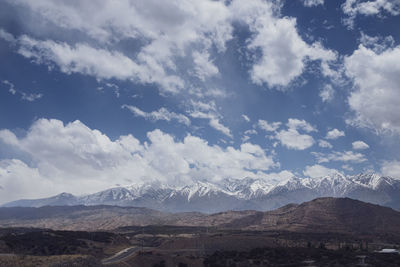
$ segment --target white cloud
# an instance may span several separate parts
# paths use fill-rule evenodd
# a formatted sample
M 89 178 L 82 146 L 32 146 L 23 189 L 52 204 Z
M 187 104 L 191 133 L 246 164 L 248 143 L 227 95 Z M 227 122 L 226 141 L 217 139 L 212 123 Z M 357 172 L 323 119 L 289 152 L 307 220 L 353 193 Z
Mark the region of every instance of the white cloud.
M 241 138 L 242 142 L 248 142 L 246 141 L 250 140 L 251 137 L 246 135 Z
M 158 47 L 160 51 L 151 51 L 165 56 L 174 49 L 183 49 L 187 43 L 203 39 L 207 33 L 212 35 L 215 43 L 223 48 L 225 40 L 230 38 L 231 28 L 225 24 L 230 15 L 228 10 L 223 2 L 207 1 L 191 1 L 191 0 L 160 2 L 153 0 L 144 1 L 132 0 L 113 3 L 103 0 L 95 0 L 88 2 L 79 1 L 73 4 L 67 1 L 47 0 L 30 1 L 26 0 L 11 1 L 11 3 L 27 7 L 34 13 L 61 28 L 77 30 L 88 35 L 101 42 L 110 42 L 126 38 L 145 38 L 151 41 L 149 45 L 144 47 L 145 50 L 153 50 Z M 96 8 L 96 12 L 92 11 Z
M 18 146 L 19 141 L 18 140 L 14 133 L 9 130 L 5 129 L 1 130 L 0 131 L 0 141 L 1 141 L 7 144 L 14 146 Z
M 306 166 L 305 170 L 303 172 L 304 175 L 308 177 L 315 178 L 317 178 L 327 176 L 334 174 L 339 173 L 338 170 L 334 169 L 331 169 L 318 164 L 310 166 Z
M 14 84 L 12 83 L 7 80 L 3 80 L 2 83 L 9 87 L 8 91 L 13 95 L 14 95 L 18 92 L 17 91 L 15 88 Z
M 312 136 L 304 134 L 300 134 L 297 130 L 293 129 L 289 129 L 287 130 L 283 130 L 279 131 L 276 135 L 276 139 L 278 139 L 281 143 L 283 145 L 290 149 L 301 150 L 307 149 L 308 148 L 312 146 L 315 142 Z
M 342 7 L 344 12 L 351 15 L 353 14 L 372 15 L 378 14 L 384 10 L 393 15 L 396 15 L 400 14 L 400 2 L 396 0 L 372 0 L 368 1 L 352 0 L 346 0 Z
M 367 160 L 364 155 L 360 153 L 356 153 L 352 151 L 348 151 L 340 152 L 335 151 L 335 152 L 325 154 L 327 153 L 312 152 L 312 153 L 316 158 L 318 163 L 326 163 L 332 161 L 350 162 L 357 163 L 361 163 L 367 161 Z
M 229 128 L 221 123 L 220 121 L 222 117 L 222 116 L 217 110 L 217 109 L 216 105 L 214 101 L 207 103 L 199 101 L 191 101 L 191 107 L 192 109 L 187 113 L 193 118 L 204 119 L 208 119 L 209 121 L 209 125 L 213 128 L 227 136 L 231 138 L 233 138 L 233 136 Z
M 289 118 L 287 125 L 289 129 L 302 130 L 309 133 L 310 132 L 318 131 L 317 130 L 317 129 L 309 123 L 304 120 Z
M 319 95 L 321 98 L 323 102 L 331 102 L 333 100 L 334 96 L 334 90 L 330 84 L 328 84 L 324 86 L 320 92 Z
M 279 128 L 281 124 L 280 122 L 276 122 L 268 123 L 267 121 L 263 120 L 259 119 L 261 120 L 258 120 L 258 127 L 263 130 L 267 132 L 274 132 Z
M 213 117 L 207 117 L 211 120 L 209 120 L 209 125 L 213 128 L 231 138 L 233 138 L 233 136 L 229 128 L 221 123 L 219 118 Z
M 400 73 L 400 46 L 393 48 L 389 48 L 381 53 L 377 53 L 372 50 L 360 45 L 356 51 L 351 55 L 345 58 L 345 68 L 347 76 L 353 79 L 355 88 L 348 98 L 349 107 L 354 111 L 354 117 L 346 121 L 349 123 L 361 127 L 372 129 L 378 133 L 390 132 L 395 133 L 400 133 L 400 117 L 396 114 L 400 114 L 400 92 L 397 87 L 400 83 L 400 76 L 397 74 Z
M 358 150 L 368 149 L 369 147 L 369 145 L 362 141 L 356 141 L 352 143 L 352 145 L 353 149 Z
M 346 24 L 353 28 L 354 20 L 357 15 L 362 15 L 366 16 L 379 15 L 384 12 L 394 16 L 400 14 L 400 0 L 371 0 L 367 1 L 355 0 L 346 0 L 346 2 L 342 5 L 342 9 L 345 14 L 349 16 L 347 20 L 345 20 Z
M 334 147 L 328 142 L 328 141 L 320 139 L 319 141 L 318 139 L 318 143 L 319 147 L 325 148 L 329 148 L 330 149 Z
M 295 175 L 291 172 L 287 170 L 284 170 L 277 173 L 274 172 L 263 175 L 263 178 L 266 180 L 274 181 L 275 182 L 281 182 L 289 179 L 294 177 Z
M 306 60 L 320 60 L 324 62 L 332 61 L 336 59 L 335 53 L 322 47 L 321 43 L 316 43 L 309 45 L 301 38 L 296 29 L 296 19 L 288 17 L 278 18 L 274 12 L 274 6 L 272 2 L 256 0 L 248 1 L 233 1 L 232 8 L 235 17 L 239 18 L 246 23 L 254 34 L 248 45 L 248 49 L 261 51 L 261 55 L 257 59 L 250 72 L 251 77 L 253 82 L 260 85 L 265 83 L 272 87 L 277 86 L 286 86 L 294 79 L 301 75 L 305 67 Z
M 5 31 L 4 29 L 0 28 L 0 38 L 8 42 L 13 43 L 15 42 L 15 39 L 13 35 Z
M 255 135 L 259 133 L 254 129 L 248 129 L 250 130 L 246 130 L 244 133 L 244 134 L 249 135 Z
M 232 39 L 234 24 L 239 23 L 246 24 L 253 35 L 246 48 L 252 51 L 261 51 L 261 57 L 254 63 L 250 73 L 253 82 L 259 84 L 266 83 L 271 86 L 286 86 L 293 80 L 301 75 L 309 61 L 319 61 L 329 70 L 329 63 L 337 58 L 333 51 L 325 49 L 319 42 L 308 44 L 301 38 L 296 28 L 296 19 L 279 15 L 280 4 L 273 1 L 252 0 L 216 1 L 209 0 L 155 1 L 127 0 L 116 3 L 103 0 L 79 1 L 72 4 L 67 1 L 45 0 L 30 1 L 26 0 L 8 1 L 30 16 L 25 25 L 26 30 L 41 31 L 39 36 L 44 36 L 43 40 L 36 40 L 27 36 L 19 37 L 20 52 L 27 57 L 35 59 L 39 63 L 57 65 L 63 72 L 70 73 L 75 72 L 94 76 L 100 79 L 114 79 L 129 80 L 144 84 L 155 83 L 165 92 L 176 92 L 189 87 L 190 79 L 184 78 L 187 73 L 195 74 L 202 81 L 219 74 L 218 69 L 209 57 L 214 57 L 213 53 L 222 54 L 226 49 L 226 42 Z M 77 32 L 91 41 L 82 43 L 71 40 L 67 43 L 45 38 L 55 31 L 64 31 L 68 34 Z M 124 54 L 123 51 L 110 50 L 111 45 L 126 40 L 137 40 L 139 45 L 138 50 L 134 53 Z M 15 43 L 15 37 L 1 30 L 0 37 Z M 306 0 L 312 5 L 323 0 Z M 32 30 L 32 24 L 46 25 Z
M 183 88 L 184 83 L 182 79 L 174 75 L 168 75 L 163 68 L 161 68 L 156 64 L 149 64 L 145 61 L 136 63 L 131 59 L 120 52 L 104 49 L 94 48 L 86 44 L 79 43 L 73 46 L 63 43 L 55 42 L 50 40 L 42 41 L 31 38 L 27 36 L 23 36 L 19 38 L 19 53 L 25 57 L 34 59 L 37 63 L 56 64 L 62 72 L 69 74 L 72 73 L 79 73 L 93 76 L 99 79 L 109 79 L 114 78 L 122 80 L 128 80 L 137 81 L 141 83 L 158 83 L 164 91 L 175 92 Z
M 400 162 L 395 160 L 391 161 L 384 161 L 381 166 L 381 173 L 386 176 L 391 176 L 391 177 L 400 179 Z
M 346 136 L 345 135 L 344 131 L 341 131 L 335 128 L 336 129 L 331 130 L 327 132 L 326 139 L 335 140 L 333 139 L 338 139 L 340 137 Z
M 193 86 L 193 83 L 192 85 L 188 87 L 188 92 L 190 95 L 199 99 L 208 99 L 213 98 L 211 99 L 221 98 L 225 98 L 235 95 L 231 92 L 226 91 L 228 90 L 210 87 L 203 87 Z
M 353 167 L 349 166 L 351 165 L 345 164 L 343 166 L 342 164 L 342 169 L 349 171 L 354 171 Z
M 383 52 L 387 49 L 391 47 L 394 47 L 395 41 L 393 37 L 391 36 L 381 37 L 383 36 L 370 36 L 366 34 L 363 32 L 361 32 L 360 42 L 363 46 L 372 50 L 376 53 L 378 53 L 378 54 Z
M 248 130 L 247 130 L 244 132 L 244 136 L 242 138 L 242 142 L 244 142 L 248 141 L 251 137 L 251 135 L 255 135 L 258 134 L 256 130 L 254 129 L 250 129 Z
M 100 91 L 104 91 L 104 86 L 106 87 L 112 89 L 115 95 L 119 98 L 120 96 L 120 89 L 118 85 L 111 83 L 106 82 L 103 86 L 100 86 L 96 88 Z
M 146 112 L 134 106 L 128 105 L 123 105 L 122 108 L 125 108 L 131 111 L 134 115 L 138 117 L 142 117 L 149 120 L 155 121 L 164 120 L 169 122 L 173 120 L 179 121 L 178 122 L 186 125 L 189 126 L 191 122 L 189 118 L 182 114 L 176 114 L 178 113 L 168 111 L 166 108 L 160 108 L 159 110 L 150 112 Z
M 162 91 L 176 92 L 183 88 L 185 82 L 179 78 L 180 72 L 194 69 L 203 78 L 215 74 L 217 70 L 211 62 L 207 60 L 207 65 L 202 65 L 213 45 L 222 53 L 225 49 L 225 42 L 232 38 L 232 15 L 227 6 L 221 1 L 195 1 L 189 0 L 160 2 L 152 0 L 147 1 L 135 0 L 120 1 L 116 4 L 103 0 L 96 0 L 88 2 L 78 1 L 72 5 L 67 1 L 45 0 L 32 1 L 24 0 L 8 1 L 20 8 L 26 8 L 22 12 L 30 11 L 31 18 L 30 23 L 40 23 L 47 25 L 40 28 L 42 36 L 51 36 L 52 31 L 78 32 L 89 37 L 91 43 L 78 43 L 74 44 L 60 43 L 49 40 L 40 41 L 31 39 L 35 44 L 19 44 L 24 46 L 25 55 L 42 59 L 41 63 L 52 63 L 58 65 L 64 71 L 81 73 L 103 79 L 114 78 L 133 81 L 144 84 L 151 83 L 157 83 Z M 120 51 L 109 51 L 110 44 L 117 43 L 122 40 L 138 40 L 141 45 L 134 54 L 124 54 Z M 192 51 L 194 56 L 188 66 L 177 66 L 177 60 L 191 57 Z M 30 25 L 26 25 L 26 29 L 31 29 Z
M 27 93 L 16 89 L 13 83 L 12 83 L 7 80 L 4 80 L 1 82 L 9 87 L 9 89 L 8 91 L 13 95 L 19 94 L 20 95 L 22 100 L 26 100 L 27 101 L 32 102 L 39 99 L 43 97 L 43 94 L 39 93 Z
M 31 102 L 32 102 L 41 98 L 42 98 L 43 94 L 37 93 L 39 94 L 33 94 L 35 93 L 28 94 L 23 92 L 21 93 L 22 95 L 21 99 Z
M 97 130 L 90 129 L 78 120 L 65 125 L 59 120 L 40 119 L 34 122 L 25 137 L 18 137 L 8 130 L 0 130 L 0 141 L 16 148 L 25 153 L 31 160 L 32 166 L 18 159 L 6 159 L 0 160 L 0 183 L 4 189 L 0 195 L 0 202 L 26 197 L 34 198 L 47 196 L 65 191 L 77 194 L 94 192 L 120 184 L 127 184 L 155 180 L 159 180 L 166 183 L 182 185 L 196 180 L 205 178 L 216 181 L 226 178 L 258 177 L 266 174 L 269 169 L 279 165 L 257 145 L 245 143 L 237 149 L 229 146 L 225 148 L 215 145 L 210 145 L 204 140 L 198 137 L 188 135 L 181 141 L 177 141 L 170 135 L 158 130 L 147 133 L 148 142 L 142 143 L 131 135 L 121 136 L 115 140 L 111 140 L 104 134 Z
M 282 130 L 276 133 L 275 138 L 280 141 L 280 143 L 290 149 L 301 150 L 307 149 L 312 146 L 315 142 L 314 138 L 310 135 L 306 134 L 302 134 L 298 131 L 304 131 L 308 133 L 318 130 L 316 128 L 304 120 L 289 118 L 286 126 L 289 128 L 286 130 Z
M 250 122 L 250 119 L 247 115 L 243 114 L 241 115 L 244 120 L 248 122 Z
M 50 181 L 42 176 L 37 168 L 28 166 L 27 164 L 17 159 L 4 159 L 0 161 L 0 182 L 2 188 L 0 198 L 0 203 L 3 203 L 7 201 L 23 198 L 36 198 L 46 196 L 49 194 L 55 193 L 54 188 L 57 184 L 53 181 Z M 61 193 L 63 191 L 56 191 L 57 193 Z M 36 188 L 33 191 L 32 188 Z
M 324 0 L 303 0 L 303 4 L 307 7 L 311 7 L 315 6 L 322 5 L 324 4 Z
M 218 68 L 212 63 L 209 59 L 210 56 L 208 52 L 204 52 L 200 53 L 201 52 L 194 51 L 193 54 L 193 58 L 195 66 L 195 71 L 196 75 L 200 80 L 204 81 L 206 78 L 214 76 L 218 74 L 219 72 Z

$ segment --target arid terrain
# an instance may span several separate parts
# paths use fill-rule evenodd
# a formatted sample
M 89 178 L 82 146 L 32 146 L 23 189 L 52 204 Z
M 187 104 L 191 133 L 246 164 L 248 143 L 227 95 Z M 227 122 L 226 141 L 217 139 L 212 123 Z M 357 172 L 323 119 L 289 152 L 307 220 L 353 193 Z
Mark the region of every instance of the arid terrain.
M 398 235 L 400 231 L 400 213 L 390 208 L 346 198 L 321 198 L 298 205 L 290 204 L 273 211 L 263 212 L 250 210 L 246 211 L 229 211 L 212 214 L 207 214 L 194 212 L 172 213 L 162 212 L 145 208 L 108 206 L 48 206 L 37 208 L 20 207 L 6 208 L 0 208 L 0 227 L 23 227 L 46 228 L 57 230 L 92 231 L 97 230 L 113 230 L 119 227 L 132 226 L 164 225 L 175 226 L 200 226 L 217 227 L 227 229 L 254 230 L 274 230 L 310 232 L 332 232 L 351 233 L 355 231 L 362 233 L 387 234 Z
M 400 256 L 396 251 L 400 246 L 400 213 L 392 209 L 350 199 L 321 198 L 298 205 L 288 205 L 270 212 L 245 211 L 232 211 L 214 214 L 190 213 L 169 214 L 142 208 L 125 208 L 109 206 L 92 206 L 25 208 L 0 208 L 0 266 L 201 266 L 357 266 L 357 264 L 368 264 L 360 266 L 399 266 Z M 392 253 L 377 253 L 383 249 L 393 249 Z

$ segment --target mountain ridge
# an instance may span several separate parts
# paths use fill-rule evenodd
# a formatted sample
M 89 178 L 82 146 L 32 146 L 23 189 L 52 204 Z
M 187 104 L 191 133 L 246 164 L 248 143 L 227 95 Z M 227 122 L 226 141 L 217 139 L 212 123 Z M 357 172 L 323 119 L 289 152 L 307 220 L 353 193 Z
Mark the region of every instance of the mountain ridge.
M 391 208 L 347 198 L 327 198 L 319 198 L 299 204 L 290 204 L 275 210 L 263 212 L 254 210 L 236 211 L 227 211 L 211 214 L 193 212 L 175 213 L 162 212 L 146 208 L 134 207 L 104 206 L 48 206 L 36 208 L 28 207 L 6 207 L 0 208 L 0 227 L 24 227 L 47 228 L 59 230 L 112 230 L 122 227 L 159 225 L 157 226 L 216 227 L 223 229 L 258 231 L 282 231 L 310 233 L 354 233 L 370 235 L 392 235 L 400 239 L 400 212 Z
M 318 178 L 302 178 L 294 177 L 280 181 L 276 179 L 267 180 L 251 178 L 237 179 L 227 179 L 217 183 L 206 181 L 198 181 L 192 184 L 180 187 L 174 187 L 166 185 L 146 183 L 121 187 L 112 188 L 92 194 L 81 196 L 75 196 L 68 193 L 64 193 L 48 198 L 12 201 L 3 205 L 3 207 L 35 207 L 61 205 L 71 206 L 76 205 L 110 205 L 144 207 L 169 212 L 185 212 L 196 211 L 208 213 L 212 213 L 229 210 L 253 210 L 266 211 L 275 209 L 290 203 L 302 203 L 316 198 L 327 197 L 348 197 L 371 203 L 387 206 L 396 209 L 400 209 L 400 180 L 375 174 L 362 174 L 351 176 L 345 176 L 338 173 Z

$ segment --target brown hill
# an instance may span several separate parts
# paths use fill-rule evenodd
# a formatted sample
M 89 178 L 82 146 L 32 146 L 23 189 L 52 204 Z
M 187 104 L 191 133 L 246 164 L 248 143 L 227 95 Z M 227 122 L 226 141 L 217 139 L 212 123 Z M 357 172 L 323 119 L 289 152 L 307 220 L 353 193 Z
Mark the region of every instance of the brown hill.
M 143 208 L 104 206 L 97 206 L 87 207 L 83 206 L 65 207 L 19 208 L 0 208 L 0 227 L 36 227 L 71 230 L 85 230 L 112 229 L 124 226 L 143 225 L 207 226 L 216 226 L 222 228 L 271 231 L 275 230 L 305 232 L 340 232 L 344 233 L 389 234 L 400 236 L 400 213 L 390 208 L 384 207 L 347 198 L 319 198 L 299 205 L 291 204 L 270 212 L 246 211 L 230 211 L 208 215 L 200 213 L 165 213 Z
M 393 209 L 348 198 L 319 198 L 314 200 L 297 205 L 288 205 L 273 211 L 261 213 L 257 211 L 246 217 L 235 219 L 223 225 L 226 227 L 246 229 L 259 230 L 282 230 L 308 232 L 343 232 L 374 233 L 391 233 L 400 235 L 400 213 Z
M 0 227 L 24 227 L 47 228 L 58 230 L 76 230 L 93 231 L 99 229 L 107 230 L 129 225 L 145 225 L 162 224 L 167 222 L 170 214 L 157 211 L 145 208 L 109 206 L 46 206 L 37 208 L 25 207 L 0 208 Z

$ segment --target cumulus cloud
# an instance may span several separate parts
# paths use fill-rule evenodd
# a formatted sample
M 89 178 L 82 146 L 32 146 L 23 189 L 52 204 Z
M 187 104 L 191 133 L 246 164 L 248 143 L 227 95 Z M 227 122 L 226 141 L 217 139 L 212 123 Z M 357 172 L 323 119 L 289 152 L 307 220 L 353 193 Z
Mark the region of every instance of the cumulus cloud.
M 339 173 L 338 170 L 334 169 L 331 169 L 321 165 L 317 164 L 316 165 L 308 166 L 307 165 L 305 169 L 303 172 L 304 175 L 308 177 L 315 178 L 317 178 L 327 176 L 334 174 Z
M 312 132 L 317 131 L 317 129 L 309 123 L 304 120 L 289 118 L 288 121 L 287 125 L 289 129 L 302 130 L 308 133 Z
M 369 147 L 369 145 L 362 141 L 356 141 L 352 143 L 352 145 L 353 149 L 357 150 L 361 150 L 368 149 Z
M 41 36 L 51 36 L 51 31 L 78 32 L 91 38 L 90 43 L 62 43 L 51 40 L 30 40 L 31 44 L 21 43 L 24 55 L 42 59 L 41 63 L 52 63 L 60 67 L 62 71 L 77 72 L 103 79 L 113 78 L 132 81 L 144 84 L 151 83 L 157 84 L 162 91 L 176 92 L 183 88 L 185 82 L 178 78 L 181 70 L 177 63 L 177 58 L 189 58 L 191 50 L 196 51 L 190 65 L 182 68 L 193 70 L 203 77 L 216 74 L 216 69 L 209 60 L 206 67 L 201 65 L 207 58 L 207 50 L 214 46 L 221 52 L 225 50 L 225 44 L 232 36 L 231 14 L 228 7 L 221 1 L 169 1 L 161 3 L 152 0 L 148 1 L 131 0 L 114 3 L 103 0 L 96 0 L 85 3 L 79 2 L 72 4 L 67 1 L 42 0 L 36 1 L 17 0 L 9 3 L 31 12 L 33 18 L 41 22 L 46 22 L 46 27 L 42 27 Z M 137 40 L 141 45 L 135 53 L 124 54 L 123 51 L 114 51 L 109 49 L 110 45 L 124 40 Z
M 174 112 L 171 112 L 165 108 L 160 108 L 159 110 L 150 112 L 146 112 L 134 106 L 130 105 L 123 105 L 122 108 L 125 108 L 132 112 L 136 117 L 142 117 L 148 120 L 155 121 L 164 120 L 169 122 L 173 120 L 186 125 L 189 126 L 191 122 L 189 118 L 186 116 L 182 114 L 178 114 Z
M 170 1 L 161 3 L 155 0 L 143 1 L 132 0 L 113 3 L 103 0 L 96 0 L 88 2 L 77 2 L 73 4 L 67 1 L 45 0 L 33 1 L 23 0 L 9 1 L 14 4 L 27 7 L 33 13 L 43 18 L 61 28 L 77 30 L 82 32 L 101 42 L 109 42 L 126 38 L 136 38 L 141 37 L 151 39 L 150 44 L 144 48 L 150 51 L 160 47 L 160 51 L 151 51 L 165 57 L 175 49 L 184 48 L 186 44 L 204 38 L 205 32 L 214 36 L 214 40 L 219 46 L 223 46 L 225 40 L 230 38 L 231 29 L 224 24 L 230 14 L 223 2 L 205 1 L 200 2 L 187 0 L 181 1 Z M 92 12 L 95 6 L 98 12 Z
M 283 130 L 279 132 L 276 134 L 276 138 L 281 142 L 281 144 L 290 149 L 299 150 L 303 150 L 308 148 L 312 146 L 315 142 L 312 136 L 304 134 L 300 134 L 297 130 L 291 129 L 287 129 L 289 130 Z
M 381 37 L 383 36 L 370 36 L 366 34 L 363 32 L 361 32 L 360 43 L 365 47 L 372 50 L 376 53 L 380 53 L 391 47 L 394 47 L 395 41 L 393 37 L 391 36 Z
M 341 131 L 335 128 L 336 129 L 331 130 L 327 132 L 326 139 L 332 139 L 330 140 L 338 139 L 340 137 L 346 136 L 345 135 L 344 131 Z
M 7 201 L 23 198 L 36 198 L 49 195 L 49 193 L 56 193 L 51 188 L 58 185 L 41 176 L 37 168 L 28 166 L 27 164 L 20 160 L 16 159 L 4 159 L 0 161 L 0 180 L 2 184 L 2 193 L 0 197 L 0 202 L 3 203 Z M 62 191 L 56 191 L 57 193 L 61 193 Z M 35 191 L 31 189 L 35 187 Z
M 244 134 L 249 135 L 255 135 L 259 133 L 254 129 L 248 129 L 250 130 L 246 130 L 244 133 Z
M 59 67 L 65 73 L 80 73 L 93 76 L 99 79 L 114 79 L 129 80 L 143 84 L 154 83 L 163 91 L 176 93 L 185 88 L 191 83 L 186 74 L 195 74 L 202 82 L 219 74 L 219 70 L 210 58 L 214 58 L 214 54 L 221 54 L 226 50 L 227 42 L 233 38 L 235 24 L 245 24 L 252 33 L 246 48 L 250 51 L 248 60 L 254 61 L 253 52 L 261 51 L 261 58 L 252 64 L 250 75 L 253 82 L 260 85 L 265 83 L 271 86 L 285 86 L 301 75 L 309 61 L 319 61 L 329 70 L 329 62 L 336 60 L 336 53 L 325 48 L 318 42 L 307 44 L 301 37 L 296 28 L 296 19 L 289 17 L 282 17 L 279 13 L 280 5 L 273 1 L 251 0 L 244 2 L 239 0 L 229 1 L 214 1 L 210 0 L 200 1 L 191 0 L 158 2 L 154 0 L 145 1 L 135 0 L 121 1 L 117 3 L 101 0 L 86 2 L 79 1 L 73 4 L 67 1 L 45 0 L 32 1 L 26 0 L 8 1 L 22 12 L 30 12 L 32 20 L 47 25 L 40 29 L 44 40 L 38 40 L 26 35 L 15 38 L 4 31 L 0 31 L 0 37 L 9 41 L 17 43 L 18 51 L 23 55 L 33 59 L 37 62 Z M 91 41 L 83 43 L 75 40 L 64 42 L 45 38 L 55 31 L 78 32 Z M 135 40 L 139 45 L 135 53 L 125 53 L 119 50 L 112 50 L 110 45 L 126 40 Z M 322 0 L 306 0 L 307 4 L 312 5 Z
M 357 163 L 361 163 L 367 161 L 364 154 L 358 153 L 356 153 L 352 151 L 347 151 L 341 152 L 335 151 L 331 153 L 325 153 L 313 152 L 311 153 L 315 156 L 318 163 L 325 163 L 333 161 L 350 162 Z
M 372 50 L 361 45 L 351 55 L 345 58 L 345 69 L 347 76 L 353 79 L 354 83 L 354 89 L 348 99 L 349 106 L 354 113 L 354 117 L 347 120 L 347 122 L 358 127 L 369 128 L 378 133 L 383 133 L 387 132 L 396 133 L 400 133 L 400 117 L 396 114 L 400 114 L 400 92 L 397 87 L 400 83 L 400 77 L 398 74 L 400 71 L 400 46 L 389 48 L 379 54 Z
M 281 125 L 281 123 L 280 122 L 276 122 L 268 123 L 267 121 L 259 119 L 257 124 L 259 128 L 267 132 L 275 132 Z
M 304 131 L 308 133 L 310 132 L 317 131 L 316 128 L 304 120 L 292 119 L 291 117 L 286 125 L 288 127 L 286 130 L 282 130 L 276 133 L 275 138 L 279 140 L 282 145 L 290 149 L 299 150 L 304 150 L 312 146 L 315 142 L 314 138 L 310 135 L 306 134 L 302 134 L 298 131 Z
M 0 131 L 0 141 L 14 147 L 24 153 L 30 158 L 29 164 L 19 159 L 6 159 L 0 160 L 0 183 L 5 189 L 0 197 L 0 201 L 7 201 L 24 197 L 41 197 L 65 191 L 77 194 L 88 193 L 111 187 L 117 183 L 122 184 L 157 180 L 167 183 L 183 184 L 205 178 L 216 181 L 226 178 L 262 177 L 266 175 L 267 171 L 279 165 L 260 146 L 249 143 L 244 143 L 237 149 L 229 146 L 225 148 L 215 145 L 210 145 L 204 140 L 196 136 L 188 135 L 181 141 L 176 141 L 174 137 L 159 130 L 155 130 L 147 133 L 148 141 L 142 143 L 132 135 L 120 136 L 117 140 L 112 140 L 106 135 L 95 129 L 91 129 L 78 120 L 64 125 L 62 121 L 41 119 L 35 121 L 24 137 L 18 137 L 12 132 L 6 129 Z M 38 190 L 31 190 L 34 186 Z
M 400 180 L 400 162 L 395 160 L 391 161 L 384 161 L 381 166 L 381 173 L 386 176 L 390 176 L 395 178 L 399 178 Z
M 395 16 L 400 14 L 400 0 L 371 0 L 367 1 L 359 0 L 347 0 L 342 6 L 343 12 L 349 17 L 345 21 L 348 26 L 353 27 L 354 19 L 359 15 L 369 16 L 382 14 L 384 12 L 391 15 Z
M 260 85 L 266 83 L 271 87 L 280 86 L 286 86 L 294 79 L 301 75 L 305 67 L 306 61 L 311 60 L 318 60 L 324 62 L 332 61 L 336 59 L 336 55 L 333 51 L 325 49 L 320 43 L 315 43 L 308 45 L 299 35 L 296 28 L 296 20 L 290 17 L 278 18 L 274 13 L 273 3 L 264 1 L 254 0 L 244 2 L 235 0 L 232 5 L 232 9 L 236 17 L 241 18 L 250 28 L 254 36 L 247 46 L 251 50 L 257 50 L 261 51 L 261 55 L 252 68 L 250 72 L 251 78 L 253 82 Z
M 328 142 L 328 141 L 320 139 L 319 141 L 318 139 L 318 143 L 319 147 L 325 148 L 329 148 L 330 149 L 334 147 Z
M 324 86 L 320 92 L 319 95 L 321 98 L 323 102 L 331 102 L 333 100 L 334 96 L 334 90 L 330 84 L 328 84 Z
M 308 7 L 319 6 L 317 5 L 322 5 L 324 4 L 324 0 L 303 0 L 303 2 L 304 6 Z
M 195 67 L 195 73 L 198 78 L 203 81 L 207 78 L 210 77 L 217 75 L 219 72 L 218 68 L 211 62 L 209 58 L 210 56 L 208 52 L 204 52 L 200 53 L 200 52 L 195 51 L 193 52 L 193 56 Z

